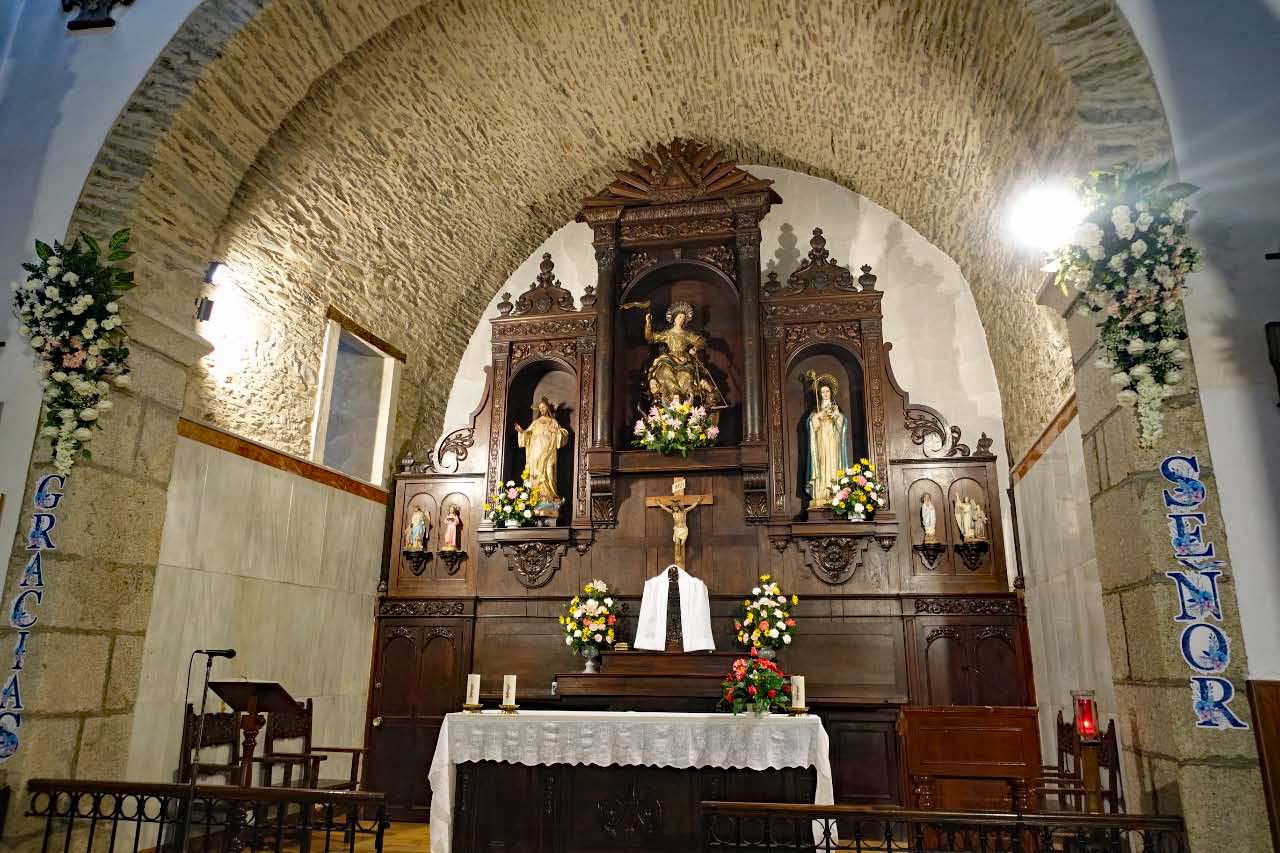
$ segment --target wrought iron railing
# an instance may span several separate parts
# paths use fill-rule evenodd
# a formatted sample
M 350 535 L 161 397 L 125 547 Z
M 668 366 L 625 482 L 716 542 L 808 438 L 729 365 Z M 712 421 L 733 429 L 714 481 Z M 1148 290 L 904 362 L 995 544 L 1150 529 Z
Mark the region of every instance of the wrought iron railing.
M 702 802 L 705 851 L 835 851 L 915 853 L 1188 853 L 1184 824 L 1180 817 L 1136 815 L 1089 815 L 1077 813 L 1014 814 L 1010 813 L 922 811 L 873 807 L 713 802 Z
M 239 853 L 243 851 L 354 853 L 358 840 L 362 850 L 382 851 L 383 835 L 388 824 L 384 794 L 279 788 L 245 788 L 226 786 L 196 786 L 193 798 L 186 785 L 100 781 L 39 779 L 28 782 L 29 801 L 26 816 L 44 824 L 33 822 L 30 831 L 39 834 L 41 853 L 92 853 L 124 851 L 131 853 L 177 853 L 185 848 L 193 853 Z

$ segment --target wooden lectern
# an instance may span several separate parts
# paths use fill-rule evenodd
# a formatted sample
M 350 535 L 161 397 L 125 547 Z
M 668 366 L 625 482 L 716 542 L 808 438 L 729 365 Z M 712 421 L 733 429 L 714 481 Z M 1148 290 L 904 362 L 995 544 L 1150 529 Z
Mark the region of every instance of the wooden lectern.
M 258 732 L 265 722 L 262 713 L 297 713 L 298 704 L 279 682 L 236 680 L 210 682 L 209 689 L 233 710 L 241 714 L 239 726 L 244 733 L 241 759 L 242 765 L 240 785 L 244 787 L 252 787 L 252 767 Z

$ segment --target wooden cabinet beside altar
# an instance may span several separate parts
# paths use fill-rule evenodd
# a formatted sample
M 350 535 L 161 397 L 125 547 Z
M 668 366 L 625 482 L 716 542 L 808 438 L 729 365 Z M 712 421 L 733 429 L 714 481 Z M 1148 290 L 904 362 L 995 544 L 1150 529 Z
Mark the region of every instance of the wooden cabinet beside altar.
M 426 820 L 431 796 L 425 773 L 435 749 L 436 739 L 445 715 L 461 708 L 472 649 L 472 605 L 461 600 L 383 600 L 380 605 L 376 634 L 367 734 L 368 757 L 365 784 L 368 789 L 385 792 L 393 820 Z

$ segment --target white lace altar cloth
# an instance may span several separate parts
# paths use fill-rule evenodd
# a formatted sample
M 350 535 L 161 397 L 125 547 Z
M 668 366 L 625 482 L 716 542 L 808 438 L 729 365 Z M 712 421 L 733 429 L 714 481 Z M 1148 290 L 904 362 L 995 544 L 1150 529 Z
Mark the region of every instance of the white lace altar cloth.
M 430 829 L 432 853 L 449 853 L 452 848 L 451 830 L 456 765 L 463 762 L 492 761 L 526 765 L 652 766 L 678 768 L 733 768 L 759 770 L 814 766 L 817 774 L 814 803 L 825 806 L 834 803 L 828 736 L 816 715 L 803 717 L 684 713 L 525 711 L 511 716 L 492 711 L 477 715 L 457 713 L 446 715 L 427 777 L 432 790 Z

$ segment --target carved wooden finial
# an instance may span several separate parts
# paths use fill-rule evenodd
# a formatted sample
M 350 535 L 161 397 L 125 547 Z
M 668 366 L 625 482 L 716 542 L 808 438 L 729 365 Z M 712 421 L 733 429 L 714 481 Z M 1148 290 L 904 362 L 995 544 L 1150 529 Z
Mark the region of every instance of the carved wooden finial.
M 810 241 L 811 248 L 808 256 L 810 263 L 825 263 L 829 256 L 829 252 L 826 248 L 826 240 L 820 227 L 813 228 L 813 235 Z
M 595 306 L 597 298 L 595 292 L 595 287 L 592 285 L 587 285 L 580 300 L 581 308 L 585 310 L 593 308 Z
M 503 293 L 502 298 L 497 307 L 501 316 L 505 317 L 509 315 L 513 309 L 513 304 L 510 300 L 511 293 Z
M 865 291 L 874 291 L 878 277 L 871 273 L 872 267 L 865 264 L 860 268 L 863 274 L 857 280 L 860 288 Z
M 526 291 L 520 294 L 513 307 L 503 312 L 503 303 L 498 306 L 503 316 L 543 315 L 572 312 L 576 311 L 572 294 L 556 278 L 551 253 L 544 253 L 539 264 L 539 273 Z M 504 300 L 510 297 L 504 293 Z

